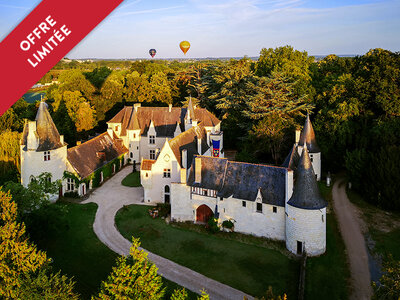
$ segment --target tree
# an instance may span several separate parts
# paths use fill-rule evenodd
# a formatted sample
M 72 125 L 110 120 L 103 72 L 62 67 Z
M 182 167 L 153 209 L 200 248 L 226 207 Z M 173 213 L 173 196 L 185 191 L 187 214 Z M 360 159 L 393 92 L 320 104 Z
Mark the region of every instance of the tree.
M 294 92 L 296 96 L 303 96 L 307 95 L 311 98 L 314 92 L 310 83 L 311 79 L 310 72 L 310 66 L 314 59 L 314 57 L 309 57 L 306 51 L 301 52 L 290 46 L 284 46 L 273 49 L 269 48 L 270 49 L 263 48 L 260 53 L 260 56 L 255 66 L 255 74 L 258 76 L 268 76 L 275 72 L 281 73 L 288 78 L 294 83 L 295 81 Z
M 157 274 L 157 267 L 147 259 L 147 253 L 143 250 L 139 250 L 140 244 L 139 239 L 133 238 L 130 250 L 130 255 L 129 259 L 124 256 L 118 257 L 116 266 L 112 270 L 106 281 L 102 282 L 100 293 L 96 299 L 160 299 L 163 297 L 165 289 L 163 289 L 161 276 Z
M 23 219 L 23 216 L 29 214 L 43 206 L 49 203 L 49 195 L 54 194 L 58 192 L 60 182 L 58 181 L 50 182 L 51 174 L 46 172 L 38 176 L 33 178 L 26 188 L 19 183 L 14 182 L 10 181 L 5 183 L 3 187 L 5 191 L 9 192 L 18 206 L 20 215 Z
M 79 107 L 76 113 L 76 128 L 78 132 L 82 131 L 86 131 L 92 129 L 97 124 L 96 119 L 96 114 L 95 109 L 91 107 L 89 103 L 85 102 L 79 104 Z
M 150 83 L 151 84 L 151 88 L 153 91 L 153 99 L 156 101 L 165 103 L 169 104 L 172 104 L 172 91 L 170 86 L 166 75 L 162 72 L 159 72 L 153 75 L 152 75 Z
M 395 300 L 400 298 L 400 261 L 395 261 L 391 255 L 386 262 L 384 262 L 383 266 L 383 270 L 384 275 L 380 279 L 378 285 L 374 282 L 372 283 L 374 291 L 373 299 L 380 300 Z
M 9 180 L 19 181 L 20 165 L 20 142 L 21 134 L 14 131 L 7 130 L 0 133 L 0 185 Z
M 17 205 L 13 202 L 10 194 L 3 192 L 0 188 L 0 297 L 10 299 L 25 299 L 29 298 L 38 299 L 78 299 L 78 295 L 73 290 L 74 283 L 66 277 L 59 274 L 51 274 L 48 266 L 49 262 L 45 252 L 38 251 L 35 245 L 31 244 L 25 236 L 25 224 L 17 222 Z
M 79 70 L 69 70 L 64 72 L 60 74 L 58 81 L 61 83 L 58 87 L 58 91 L 61 95 L 66 91 L 74 92 L 75 91 L 79 91 L 87 99 L 91 99 L 92 94 L 94 93 L 95 89 L 92 85 Z

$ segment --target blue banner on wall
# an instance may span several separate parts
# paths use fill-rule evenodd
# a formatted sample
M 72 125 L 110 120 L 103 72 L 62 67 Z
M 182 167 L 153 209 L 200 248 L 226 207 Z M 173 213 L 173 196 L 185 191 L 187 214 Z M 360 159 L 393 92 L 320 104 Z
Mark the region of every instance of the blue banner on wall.
M 221 141 L 217 140 L 218 141 L 212 140 L 213 148 L 213 157 L 219 157 L 220 149 L 220 142 Z

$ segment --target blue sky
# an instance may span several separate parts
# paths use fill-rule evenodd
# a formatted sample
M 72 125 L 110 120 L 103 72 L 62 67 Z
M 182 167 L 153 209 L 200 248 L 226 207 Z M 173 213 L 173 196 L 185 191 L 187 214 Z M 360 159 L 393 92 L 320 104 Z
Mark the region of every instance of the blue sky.
M 171 0 L 126 0 L 67 56 L 73 58 L 149 58 L 148 51 L 151 47 L 157 49 L 157 58 L 180 58 L 184 57 L 178 46 L 180 41 L 189 40 L 192 46 L 186 56 L 193 57 L 257 56 L 262 48 L 290 45 L 299 50 L 304 50 L 313 55 L 340 54 L 363 54 L 372 48 L 384 48 L 393 51 L 400 51 L 400 0 L 310 0 Z M 0 41 L 41 1 L 35 0 L 0 0 Z

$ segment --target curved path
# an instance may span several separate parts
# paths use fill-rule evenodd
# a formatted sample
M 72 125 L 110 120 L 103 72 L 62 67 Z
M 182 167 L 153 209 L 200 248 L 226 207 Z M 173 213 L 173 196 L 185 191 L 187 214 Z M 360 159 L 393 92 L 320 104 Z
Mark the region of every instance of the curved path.
M 120 234 L 115 225 L 115 216 L 119 209 L 125 205 L 136 204 L 142 204 L 143 196 L 143 187 L 136 188 L 121 186 L 122 179 L 132 171 L 132 166 L 127 166 L 94 191 L 82 204 L 92 202 L 97 203 L 98 207 L 93 225 L 94 231 L 100 240 L 112 250 L 121 255 L 128 255 L 131 243 Z M 200 290 L 205 289 L 212 300 L 216 299 L 227 300 L 242 300 L 245 295 L 249 300 L 254 298 L 238 290 L 209 278 L 205 276 L 148 251 L 144 249 L 148 254 L 149 259 L 159 268 L 158 273 L 167 279 L 172 281 L 198 294 Z
M 372 294 L 371 281 L 368 260 L 368 256 L 365 242 L 360 225 L 360 221 L 357 210 L 349 200 L 346 193 L 346 182 L 342 179 L 336 181 L 332 190 L 333 204 L 336 215 L 338 219 L 340 230 L 346 247 L 350 265 L 352 285 L 352 292 L 349 299 L 358 299 L 362 300 L 367 299 L 371 299 Z

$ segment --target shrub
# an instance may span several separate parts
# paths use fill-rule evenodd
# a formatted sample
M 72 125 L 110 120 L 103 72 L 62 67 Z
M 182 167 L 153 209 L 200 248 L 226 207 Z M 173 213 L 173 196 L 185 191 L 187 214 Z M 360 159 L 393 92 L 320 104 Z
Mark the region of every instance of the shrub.
M 212 217 L 208 220 L 207 225 L 207 230 L 211 232 L 212 233 L 216 233 L 220 231 L 220 229 L 218 225 L 218 219 L 217 219 L 213 217 Z
M 157 205 L 157 209 L 159 213 L 158 212 L 159 217 L 167 217 L 171 212 L 171 205 L 167 203 L 158 203 Z
M 79 194 L 78 193 L 74 191 L 75 192 L 68 192 L 64 193 L 64 197 L 77 198 L 79 198 Z
M 231 220 L 226 220 L 222 222 L 222 227 L 228 229 L 233 230 L 234 224 Z

